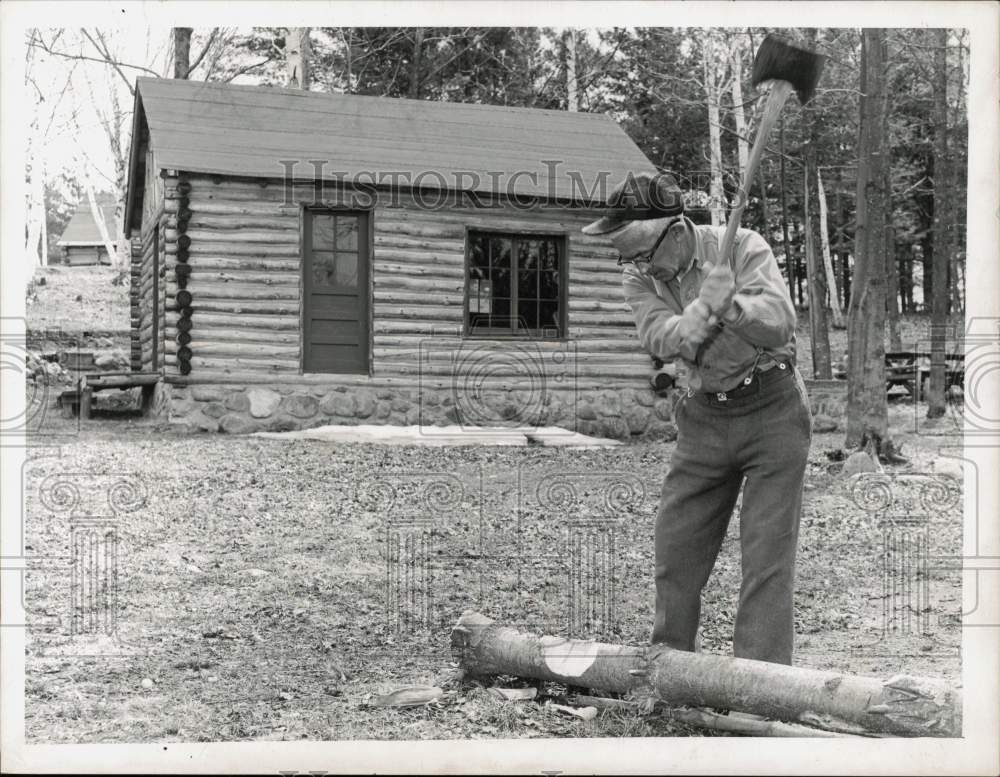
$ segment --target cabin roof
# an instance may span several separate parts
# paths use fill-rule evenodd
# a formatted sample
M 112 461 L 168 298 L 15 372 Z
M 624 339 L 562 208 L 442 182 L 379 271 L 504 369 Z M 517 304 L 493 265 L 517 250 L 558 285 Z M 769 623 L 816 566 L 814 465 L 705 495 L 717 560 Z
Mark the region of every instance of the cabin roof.
M 92 216 L 88 200 L 84 199 L 77 206 L 71 218 L 56 245 L 63 246 L 81 246 L 104 245 L 98 227 Z M 118 237 L 115 215 L 116 204 L 112 195 L 102 194 L 95 197 L 98 207 L 101 211 L 111 242 L 116 244 Z
M 596 193 L 604 195 L 629 172 L 654 171 L 652 164 L 615 121 L 605 114 L 311 92 L 294 89 L 225 84 L 177 79 L 138 78 L 136 93 L 136 129 L 148 128 L 157 173 L 164 169 L 250 177 L 282 178 L 286 176 L 284 160 L 294 160 L 293 177 L 306 180 L 318 178 L 372 181 L 366 176 L 382 174 L 385 185 L 394 183 L 388 173 L 397 173 L 396 185 L 499 193 L 535 197 L 583 200 L 603 174 L 606 185 Z M 130 192 L 137 181 L 135 167 L 143 162 L 133 147 L 129 179 Z M 319 176 L 310 160 L 323 160 L 324 168 Z M 584 189 L 573 185 L 573 174 L 578 175 Z M 142 134 L 133 132 L 133 146 Z

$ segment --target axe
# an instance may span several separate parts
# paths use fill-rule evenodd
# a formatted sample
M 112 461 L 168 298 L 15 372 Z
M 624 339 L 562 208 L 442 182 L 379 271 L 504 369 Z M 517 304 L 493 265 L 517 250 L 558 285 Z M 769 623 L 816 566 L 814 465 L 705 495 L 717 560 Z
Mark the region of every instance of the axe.
M 811 99 L 820 76 L 826 57 L 770 33 L 762 42 L 755 56 L 752 69 L 752 86 L 756 87 L 765 82 L 771 82 L 771 89 L 763 109 L 754 141 L 743 175 L 739 200 L 731 211 L 719 253 L 720 258 L 729 258 L 728 266 L 720 261 L 712 271 L 729 274 L 727 300 L 704 300 L 712 311 L 709 323 L 714 324 L 727 306 L 727 302 L 735 291 L 735 264 L 733 253 L 736 233 L 748 198 L 749 185 L 759 166 L 765 145 L 788 97 L 794 90 L 803 106 Z

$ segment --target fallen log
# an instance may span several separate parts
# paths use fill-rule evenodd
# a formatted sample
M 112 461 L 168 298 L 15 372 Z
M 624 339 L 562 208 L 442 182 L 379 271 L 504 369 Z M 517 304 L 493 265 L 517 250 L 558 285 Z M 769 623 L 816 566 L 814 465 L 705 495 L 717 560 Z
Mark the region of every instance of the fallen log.
M 898 675 L 885 680 L 707 654 L 679 651 L 661 645 L 627 646 L 528 634 L 498 624 L 476 612 L 466 611 L 452 629 L 451 646 L 464 674 L 472 676 L 506 674 L 655 699 L 671 706 L 722 708 L 792 723 L 828 718 L 871 732 L 910 736 L 961 737 L 962 693 L 935 679 Z

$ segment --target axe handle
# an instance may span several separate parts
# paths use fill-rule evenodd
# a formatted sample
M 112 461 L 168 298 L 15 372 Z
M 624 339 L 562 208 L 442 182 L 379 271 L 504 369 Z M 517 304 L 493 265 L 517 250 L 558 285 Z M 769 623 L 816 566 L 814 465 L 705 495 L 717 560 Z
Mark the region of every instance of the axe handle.
M 754 141 L 743 176 L 742 185 L 739 193 L 740 199 L 730 213 L 726 231 L 719 252 L 720 259 L 724 257 L 729 260 L 735 278 L 736 267 L 732 254 L 737 230 L 748 199 L 749 184 L 752 180 L 760 163 L 767 140 L 780 115 L 782 109 L 793 88 L 790 82 L 782 80 L 773 80 L 770 92 L 763 110 Z

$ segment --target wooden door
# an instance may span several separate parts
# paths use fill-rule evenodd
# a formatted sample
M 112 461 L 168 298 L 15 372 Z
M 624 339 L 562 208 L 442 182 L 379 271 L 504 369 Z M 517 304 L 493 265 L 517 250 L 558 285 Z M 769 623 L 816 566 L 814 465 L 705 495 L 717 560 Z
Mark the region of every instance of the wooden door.
M 308 209 L 304 211 L 303 348 L 303 371 L 307 373 L 369 373 L 369 288 L 368 277 L 370 261 L 368 212 Z

